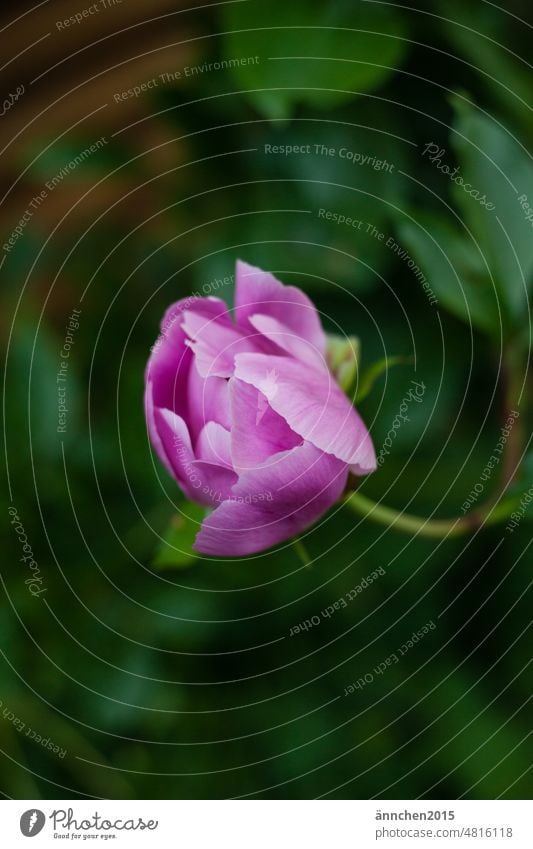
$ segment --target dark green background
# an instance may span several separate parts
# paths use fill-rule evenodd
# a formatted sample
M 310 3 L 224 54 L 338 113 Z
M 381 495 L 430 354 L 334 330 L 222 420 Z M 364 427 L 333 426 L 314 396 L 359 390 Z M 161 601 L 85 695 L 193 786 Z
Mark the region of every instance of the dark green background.
M 408 358 L 381 377 L 360 408 L 379 450 L 413 378 L 427 385 L 422 404 L 413 404 L 384 465 L 363 485 L 366 496 L 432 518 L 456 516 L 494 449 L 510 407 L 520 410 L 521 454 L 529 438 L 527 369 L 529 315 L 525 289 L 532 276 L 532 231 L 515 197 L 525 192 L 533 205 L 531 78 L 525 62 L 531 42 L 527 3 L 425 3 L 410 11 L 386 2 L 251 2 L 170 16 L 160 31 L 162 45 L 194 37 L 185 61 L 179 47 L 166 49 L 167 71 L 228 57 L 260 55 L 261 62 L 232 71 L 210 71 L 142 95 L 142 123 L 111 138 L 123 124 L 119 111 L 107 145 L 67 178 L 84 191 L 102 178 L 111 191 L 98 209 L 83 204 L 48 240 L 45 207 L 4 263 L 6 378 L 6 450 L 11 497 L 4 486 L 0 699 L 21 721 L 68 751 L 63 760 L 28 739 L 0 714 L 1 792 L 12 797 L 216 798 L 223 797 L 527 798 L 531 795 L 531 508 L 512 535 L 501 524 L 456 540 L 423 540 L 362 520 L 347 508 L 335 511 L 304 539 L 313 564 L 305 567 L 292 546 L 243 561 L 189 559 L 164 570 L 153 565 L 181 495 L 149 450 L 142 408 L 143 370 L 163 312 L 171 302 L 233 272 L 237 256 L 307 290 L 323 314 L 326 328 L 360 337 L 363 368 L 387 354 Z M 102 133 L 84 124 L 53 142 L 36 128 L 19 148 L 11 179 L 24 167 L 28 196 Z M 319 207 L 360 218 L 397 240 L 422 268 L 439 300 L 433 307 L 405 262 L 370 235 L 317 218 Z M 68 317 L 88 285 L 68 375 L 68 433 L 57 434 L 56 375 Z M 264 155 L 264 145 L 308 144 L 355 150 L 394 163 L 392 174 L 353 164 L 339 157 Z M 495 201 L 502 226 L 421 155 L 429 141 L 446 149 L 445 160 Z M 16 506 L 45 579 L 47 591 L 39 600 L 30 597 L 7 507 Z M 289 637 L 290 628 L 332 603 L 380 565 L 386 572 L 345 609 L 306 633 Z M 432 620 L 437 627 L 375 682 L 347 697 L 343 689 L 390 656 L 417 630 Z M 531 486 L 531 465 L 525 459 L 513 485 L 519 496 Z M 232 302 L 231 286 L 214 293 Z M 152 74 L 133 74 L 131 86 Z M 15 206 L 6 233 L 18 222 Z M 484 494 L 497 488 L 496 474 Z

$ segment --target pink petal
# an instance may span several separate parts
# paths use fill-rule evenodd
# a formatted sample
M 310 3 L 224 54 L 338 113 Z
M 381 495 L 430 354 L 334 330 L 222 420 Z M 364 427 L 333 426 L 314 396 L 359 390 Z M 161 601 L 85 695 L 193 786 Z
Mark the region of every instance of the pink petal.
M 277 357 L 261 354 L 243 353 L 236 357 L 235 377 L 248 383 L 265 394 L 273 410 L 285 419 L 292 430 L 320 449 L 353 466 L 355 473 L 367 473 L 376 469 L 376 459 L 371 439 L 365 426 L 360 417 L 326 369 L 316 369 L 287 357 Z
M 232 420 L 231 439 L 231 451 L 234 468 L 239 472 L 249 469 L 255 469 L 273 455 L 292 448 L 302 443 L 302 438 L 292 431 L 285 420 L 276 413 L 270 406 L 265 395 L 249 384 L 232 378 L 229 382 Z
M 321 354 L 325 349 L 325 337 L 317 310 L 305 293 L 296 287 L 284 285 L 271 274 L 238 260 L 236 274 L 235 314 L 236 322 L 240 327 L 250 329 L 250 316 L 258 313 L 269 316 L 283 323 L 294 333 L 309 342 Z
M 152 380 L 148 379 L 146 383 L 144 399 L 146 421 L 148 433 L 152 444 L 158 456 L 170 475 L 174 476 L 174 471 L 165 449 L 157 428 L 155 418 L 155 411 L 153 399 L 153 385 Z
M 220 395 L 220 388 L 211 383 L 208 388 L 192 366 L 193 354 L 188 345 L 188 339 L 184 329 L 185 316 L 187 312 L 193 311 L 205 322 L 214 319 L 231 326 L 231 319 L 226 304 L 218 298 L 202 298 L 195 296 L 181 299 L 168 308 L 161 323 L 161 333 L 154 346 L 146 370 L 146 381 L 151 380 L 153 384 L 153 402 L 155 407 L 164 407 L 175 412 L 191 424 L 196 435 L 210 418 L 220 420 L 213 413 L 209 401 L 211 394 Z M 199 387 L 202 395 L 202 409 L 206 409 L 207 416 L 201 421 L 198 404 Z M 190 399 L 191 383 L 196 397 Z M 226 407 L 229 411 L 229 399 L 226 397 Z
M 237 480 L 237 476 L 232 470 L 201 460 L 196 460 L 192 447 L 189 432 L 183 419 L 170 410 L 156 408 L 154 412 L 155 425 L 165 453 L 167 469 L 170 465 L 171 471 L 185 495 L 192 501 L 209 506 L 216 506 L 230 494 L 231 488 Z
M 186 311 L 183 326 L 189 340 L 187 344 L 191 347 L 194 353 L 196 366 L 201 376 L 205 378 L 216 376 L 223 378 L 230 377 L 233 373 L 235 355 L 240 352 L 258 351 L 258 347 L 241 331 L 232 325 L 208 318 L 196 312 Z
M 299 534 L 313 523 L 337 501 L 345 487 L 348 470 L 345 464 L 306 443 L 278 456 L 278 463 L 243 473 L 232 489 L 231 497 L 205 519 L 193 547 L 204 555 L 241 556 L 261 551 Z
M 225 378 L 217 377 L 211 377 L 205 378 L 201 376 L 194 360 L 189 369 L 186 391 L 187 398 L 186 411 L 186 418 L 192 439 L 196 440 L 200 432 L 207 422 L 214 421 L 220 424 L 229 431 L 231 426 L 228 382 Z
M 325 366 L 324 356 L 317 348 L 297 334 L 286 325 L 271 316 L 256 314 L 249 316 L 249 321 L 252 326 L 275 345 L 295 358 L 320 368 Z M 274 350 L 273 353 L 279 355 L 279 351 Z
M 162 333 L 154 345 L 146 367 L 145 380 L 152 383 L 153 403 L 155 407 L 163 407 L 173 410 L 184 418 L 186 414 L 186 408 L 187 394 L 185 390 L 193 357 L 192 353 L 186 344 L 187 338 L 182 328 L 183 314 L 178 308 L 182 302 L 177 302 L 165 315 L 173 314 L 173 320 L 164 319 L 162 323 Z
M 172 319 L 172 310 L 179 305 L 182 315 L 192 312 L 203 317 L 207 321 L 216 321 L 223 324 L 232 325 L 232 319 L 228 307 L 224 301 L 215 297 L 206 297 L 192 296 L 187 299 L 183 299 L 169 309 L 165 315 L 163 322 L 167 321 Z
M 212 464 L 219 465 L 232 469 L 231 442 L 231 436 L 229 431 L 214 421 L 209 421 L 203 428 L 198 438 L 195 451 L 197 459 L 205 461 Z
M 232 488 L 238 480 L 236 473 L 231 470 L 222 466 L 199 460 L 196 460 L 191 465 L 194 477 L 198 476 L 201 481 L 201 486 L 196 485 L 194 500 L 207 506 L 216 507 L 231 496 Z
M 184 420 L 170 409 L 154 408 L 154 423 L 157 437 L 153 441 L 157 451 L 158 443 L 162 448 L 163 453 L 160 457 L 167 468 L 176 479 L 181 489 L 191 500 L 195 500 L 193 484 L 189 471 L 191 462 L 195 459 L 187 426 Z

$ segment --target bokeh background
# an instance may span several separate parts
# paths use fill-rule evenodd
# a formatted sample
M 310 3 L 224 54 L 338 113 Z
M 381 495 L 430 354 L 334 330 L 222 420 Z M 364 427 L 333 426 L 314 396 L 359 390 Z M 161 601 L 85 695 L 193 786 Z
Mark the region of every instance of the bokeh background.
M 505 3 L 425 0 L 406 5 L 370 0 L 238 0 L 189 9 L 178 0 L 98 2 L 52 0 L 3 9 L 1 204 L 5 460 L 0 638 L 0 790 L 14 798 L 489 798 L 531 797 L 531 532 L 528 383 L 533 235 L 527 204 L 533 205 L 530 4 L 525 0 Z M 516 498 L 520 515 L 515 528 L 475 526 L 467 536 L 430 539 L 365 519 L 345 506 L 332 512 L 302 540 L 309 557 L 291 545 L 242 561 L 194 557 L 189 550 L 196 516 L 150 451 L 142 411 L 143 371 L 165 307 L 193 291 L 233 300 L 232 274 L 237 256 L 305 289 L 321 310 L 326 330 L 360 338 L 360 373 L 382 358 L 401 357 L 382 371 L 360 408 L 379 451 L 414 380 L 425 385 L 422 402 L 412 402 L 382 467 L 361 486 L 364 495 L 397 510 L 438 519 L 453 519 L 480 480 L 511 410 L 520 412 L 496 469 L 484 481 L 472 514 L 488 499 Z M 328 618 L 320 613 L 380 568 L 379 577 Z M 434 626 L 393 664 L 386 661 L 428 622 Z M 20 528 L 39 571 L 32 595 Z M 321 208 L 363 222 L 359 229 L 319 215 Z M 70 347 L 64 382 L 57 383 L 66 339 Z M 319 623 L 290 637 L 292 627 L 318 616 Z M 60 420 L 58 386 L 66 391 L 66 415 Z M 461 173 L 476 198 L 450 178 Z M 436 300 L 431 301 L 414 266 L 419 268 Z M 285 153 L 289 145 L 309 146 L 309 152 Z

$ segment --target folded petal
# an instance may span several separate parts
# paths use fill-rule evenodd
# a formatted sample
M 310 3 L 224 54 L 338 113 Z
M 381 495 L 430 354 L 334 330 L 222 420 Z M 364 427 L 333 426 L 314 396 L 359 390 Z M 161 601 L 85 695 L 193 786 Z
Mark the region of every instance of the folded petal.
M 154 419 L 158 435 L 164 451 L 164 462 L 174 476 L 185 495 L 192 501 L 209 506 L 216 506 L 231 494 L 231 487 L 237 482 L 237 476 L 231 469 L 203 460 L 197 460 L 194 454 L 188 430 L 183 419 L 170 410 L 155 408 Z
M 187 312 L 192 312 L 205 318 L 206 321 L 215 320 L 224 324 L 232 325 L 232 319 L 227 305 L 222 299 L 211 296 L 207 297 L 192 296 L 187 299 L 183 299 L 173 306 L 179 306 L 180 310 L 183 315 Z M 172 318 L 172 306 L 165 315 L 163 322 L 167 321 Z
M 269 273 L 238 260 L 236 274 L 235 311 L 235 320 L 240 327 L 248 329 L 252 326 L 250 320 L 251 316 L 258 313 L 269 316 L 283 323 L 294 333 L 307 341 L 321 353 L 325 351 L 325 337 L 317 310 L 305 293 L 296 287 L 284 285 Z
M 183 326 L 188 338 L 187 344 L 191 347 L 194 353 L 196 366 L 201 376 L 205 378 L 216 376 L 226 378 L 232 375 L 234 368 L 234 358 L 237 353 L 258 350 L 251 338 L 231 324 L 207 317 L 195 311 L 186 311 Z
M 187 338 L 182 327 L 183 321 L 183 312 L 180 308 L 188 299 L 175 304 L 168 310 L 161 325 L 161 334 L 154 345 L 146 367 L 145 380 L 152 383 L 152 394 L 154 406 L 168 408 L 185 418 L 187 410 L 187 394 L 186 390 L 193 354 L 187 346 Z
M 302 443 L 302 438 L 291 430 L 286 421 L 271 408 L 265 395 L 250 384 L 231 378 L 229 384 L 232 424 L 231 433 L 231 451 L 233 466 L 238 473 L 248 469 L 254 469 L 263 464 L 273 455 L 292 448 Z
M 249 316 L 249 321 L 252 326 L 276 346 L 297 359 L 319 368 L 324 367 L 325 361 L 323 354 L 313 345 L 292 330 L 285 324 L 270 316 L 258 314 Z M 279 355 L 280 352 L 274 349 L 272 353 Z
M 158 430 L 155 419 L 155 411 L 153 399 L 153 384 L 152 380 L 148 379 L 145 386 L 144 404 L 145 408 L 145 415 L 148 433 L 152 444 L 158 456 L 170 475 L 175 476 L 173 467 L 168 457 Z
M 205 519 L 193 547 L 204 555 L 241 556 L 261 551 L 299 534 L 313 523 L 337 501 L 345 487 L 348 471 L 346 465 L 330 455 L 325 454 L 308 442 L 278 456 L 278 462 L 242 474 L 232 489 L 230 497 Z
M 215 508 L 231 496 L 232 488 L 238 480 L 237 474 L 230 469 L 219 465 L 199 460 L 192 462 L 191 467 L 195 476 L 197 475 L 201 481 L 201 485 L 196 486 L 194 500 L 201 504 Z
M 202 460 L 212 464 L 219 465 L 232 469 L 231 442 L 231 433 L 219 424 L 213 421 L 209 421 L 203 428 L 199 435 L 196 445 L 195 453 L 198 460 Z
M 177 481 L 180 487 L 189 498 L 195 501 L 193 483 L 191 479 L 190 468 L 191 462 L 195 459 L 188 429 L 184 420 L 172 410 L 155 407 L 153 411 L 153 419 L 156 432 L 156 437 L 153 442 L 163 463 Z M 162 453 L 158 450 L 160 446 Z
M 205 378 L 201 376 L 194 361 L 194 355 L 188 343 L 188 337 L 184 328 L 185 316 L 193 310 L 199 321 L 205 323 L 214 319 L 231 326 L 231 319 L 225 303 L 216 298 L 206 299 L 191 296 L 175 303 L 166 312 L 161 325 L 161 334 L 154 346 L 146 370 L 146 381 L 151 381 L 153 402 L 155 406 L 172 410 L 182 417 L 187 423 L 191 437 L 194 441 L 207 421 L 214 420 L 229 428 L 229 400 L 227 380 L 217 377 Z
M 186 390 L 187 401 L 185 417 L 187 421 L 192 440 L 195 441 L 206 423 L 214 420 L 228 430 L 231 428 L 228 380 L 221 377 L 201 377 L 194 359 L 189 369 Z M 192 355 L 191 349 L 188 349 Z
M 352 466 L 356 474 L 368 473 L 376 469 L 376 458 L 371 438 L 359 415 L 325 368 L 314 368 L 288 357 L 277 357 L 251 353 L 243 353 L 236 356 L 235 377 L 253 386 L 266 396 L 272 409 L 286 420 L 292 430 L 321 450 L 334 456 Z

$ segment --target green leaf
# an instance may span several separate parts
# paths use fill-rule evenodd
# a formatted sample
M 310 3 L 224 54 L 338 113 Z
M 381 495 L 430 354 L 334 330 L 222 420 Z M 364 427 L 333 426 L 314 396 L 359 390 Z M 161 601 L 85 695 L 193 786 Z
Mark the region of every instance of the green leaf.
M 276 119 L 290 117 L 296 103 L 304 103 L 328 110 L 352 98 L 355 94 L 375 89 L 392 73 L 404 57 L 406 46 L 404 21 L 391 7 L 383 8 L 374 4 L 331 1 L 326 4 L 317 0 L 273 0 L 269 3 L 253 1 L 244 3 L 231 3 L 223 10 L 224 56 L 230 59 L 258 57 L 256 61 L 237 65 L 230 70 L 240 87 L 245 90 L 256 108 L 265 116 Z
M 409 362 L 410 358 L 399 356 L 393 356 L 380 359 L 366 369 L 362 374 L 358 386 L 355 403 L 358 404 L 369 395 L 377 379 L 390 368 L 400 364 L 405 364 Z
M 512 52 L 504 45 L 516 40 L 517 33 L 505 28 L 502 33 L 502 11 L 485 6 L 482 21 L 480 21 L 479 11 L 474 4 L 470 5 L 458 0 L 452 3 L 448 0 L 441 0 L 437 7 L 442 16 L 439 21 L 454 49 L 466 59 L 470 69 L 478 74 L 490 97 L 498 101 L 502 109 L 520 123 L 528 133 L 533 129 L 533 112 L 530 105 L 531 93 L 530 71 L 528 63 L 518 55 L 516 43 Z
M 277 183 L 277 197 L 292 205 L 311 210 L 311 215 L 292 217 L 293 239 L 330 245 L 333 250 L 320 253 L 321 273 L 324 278 L 332 277 L 345 288 L 362 293 L 382 285 L 381 279 L 394 259 L 393 251 L 383 249 L 383 244 L 375 234 L 377 230 L 387 238 L 391 233 L 391 216 L 395 208 L 405 206 L 406 185 L 400 171 L 409 172 L 414 166 L 410 147 L 397 139 L 407 134 L 397 112 L 382 114 L 377 106 L 365 98 L 358 101 L 357 110 L 345 110 L 346 124 L 324 118 L 320 120 L 297 120 L 282 128 L 277 122 L 263 131 L 258 156 L 261 176 L 274 179 L 287 178 L 289 183 Z M 308 153 L 284 156 L 265 153 L 265 144 L 288 146 L 304 146 Z M 264 239 L 264 222 L 257 216 L 246 216 L 250 220 L 237 219 L 239 227 L 254 225 L 257 229 L 256 240 Z M 352 220 L 352 226 L 327 219 L 322 209 Z M 263 184 L 264 203 L 271 203 L 271 184 Z M 361 164 L 346 158 L 346 153 L 356 156 Z M 272 246 L 266 246 L 264 254 L 270 263 L 267 251 L 272 252 Z M 309 257 L 310 249 L 307 245 L 303 249 Z
M 533 166 L 529 157 L 511 133 L 463 99 L 454 96 L 453 103 L 456 114 L 453 143 L 461 168 L 461 176 L 472 187 L 470 191 L 484 195 L 496 207 L 491 212 L 462 187 L 454 183 L 454 194 L 456 201 L 484 256 L 495 281 L 504 309 L 515 323 L 526 320 L 528 305 L 524 282 L 531 283 L 533 276 L 533 229 L 519 198 L 524 198 L 533 208 Z
M 198 555 L 192 550 L 192 546 L 199 531 L 201 523 L 205 516 L 205 508 L 190 502 L 186 502 L 180 506 L 179 512 L 172 517 L 166 530 L 163 535 L 163 540 L 159 547 L 153 560 L 153 566 L 159 570 L 175 568 L 185 568 L 191 565 Z
M 491 283 L 481 254 L 475 245 L 442 217 L 423 213 L 413 213 L 413 221 L 403 220 L 398 227 L 400 240 L 422 268 L 439 303 L 458 318 L 495 337 L 499 336 L 501 323 L 499 314 L 497 292 Z

